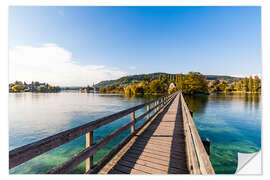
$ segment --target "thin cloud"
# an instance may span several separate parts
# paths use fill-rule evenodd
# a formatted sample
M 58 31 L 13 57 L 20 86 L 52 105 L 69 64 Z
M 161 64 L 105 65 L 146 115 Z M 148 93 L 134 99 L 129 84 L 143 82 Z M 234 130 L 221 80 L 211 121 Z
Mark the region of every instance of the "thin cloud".
M 17 46 L 14 48 L 9 50 L 9 81 L 14 82 L 15 80 L 19 80 L 29 82 L 34 81 L 47 82 L 53 85 L 68 86 L 84 86 L 88 84 L 96 83 L 103 80 L 117 79 L 118 78 L 127 75 L 127 73 L 122 71 L 109 68 L 103 65 L 80 65 L 72 59 L 72 53 L 61 47 L 55 44 L 45 44 L 39 47 L 27 46 Z

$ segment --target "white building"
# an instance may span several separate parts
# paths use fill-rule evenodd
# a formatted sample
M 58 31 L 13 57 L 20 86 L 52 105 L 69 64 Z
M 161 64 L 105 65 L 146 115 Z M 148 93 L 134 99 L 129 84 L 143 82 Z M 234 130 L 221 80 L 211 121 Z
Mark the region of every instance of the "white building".
M 173 84 L 172 82 L 169 86 L 169 88 L 174 88 L 175 86 L 174 82 Z

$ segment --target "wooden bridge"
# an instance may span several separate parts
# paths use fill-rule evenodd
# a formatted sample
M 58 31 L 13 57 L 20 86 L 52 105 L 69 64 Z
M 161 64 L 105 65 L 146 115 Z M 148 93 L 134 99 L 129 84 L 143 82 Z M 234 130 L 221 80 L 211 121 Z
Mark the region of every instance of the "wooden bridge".
M 93 174 L 188 174 L 215 174 L 209 158 L 209 156 L 197 131 L 191 114 L 181 92 L 176 93 L 166 96 L 157 99 L 122 111 L 83 125 L 60 133 L 30 144 L 14 149 L 9 152 L 9 167 L 10 169 L 48 151 L 73 140 L 83 135 L 86 135 L 86 148 L 73 156 L 73 157 L 47 172 L 50 174 L 61 174 L 68 173 L 82 162 L 86 160 L 86 169 L 85 173 Z M 97 142 L 93 142 L 94 130 L 100 127 L 110 123 L 131 113 L 131 121 Z M 131 128 L 131 133 L 98 162 L 93 165 L 93 157 L 95 153 L 129 128 Z M 145 108 L 146 105 L 146 112 L 137 117 L 135 116 L 135 112 L 140 109 Z M 142 123 L 137 129 L 134 125 L 146 116 L 147 120 Z

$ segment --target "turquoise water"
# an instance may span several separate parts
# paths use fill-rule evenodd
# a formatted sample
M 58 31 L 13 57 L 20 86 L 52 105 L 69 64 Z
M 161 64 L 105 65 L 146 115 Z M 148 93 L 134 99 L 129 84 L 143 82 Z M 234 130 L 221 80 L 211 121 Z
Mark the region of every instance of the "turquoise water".
M 261 125 L 262 113 L 261 96 L 258 94 L 220 94 L 218 95 L 185 97 L 190 109 L 194 112 L 194 121 L 198 131 L 202 139 L 208 138 L 211 142 L 210 151 L 210 159 L 216 173 L 223 174 L 230 174 L 235 173 L 237 166 L 237 160 L 238 158 L 237 153 L 249 153 L 258 152 L 261 148 Z
M 97 119 L 103 117 L 148 101 L 155 97 L 139 98 L 128 98 L 121 95 L 99 94 L 90 94 L 75 91 L 71 92 L 51 93 L 9 93 L 9 150 L 41 139 L 60 132 L 86 123 Z M 45 173 L 52 168 L 63 162 L 85 148 L 85 135 L 79 138 L 66 144 L 52 150 L 29 161 L 10 170 L 10 174 L 36 174 Z M 118 128 L 130 121 L 130 115 L 129 115 L 102 127 L 94 131 L 94 142 L 96 142 L 107 135 L 111 133 Z M 98 161 L 125 137 L 131 132 L 127 130 L 104 148 L 96 153 L 94 157 L 94 164 Z M 74 173 L 84 173 L 85 169 L 85 163 L 83 162 L 71 172 Z M 145 109 L 136 111 L 136 116 L 138 116 L 147 110 Z M 135 125 L 138 126 L 146 119 L 144 118 Z
M 10 150 L 54 134 L 83 124 L 130 107 L 143 103 L 154 97 L 142 98 L 128 98 L 121 95 L 113 95 L 91 94 L 72 92 L 62 92 L 60 93 L 31 93 L 9 94 L 9 146 Z M 237 152 L 247 153 L 259 151 L 261 144 L 261 135 L 260 131 L 261 121 L 261 109 L 260 96 L 242 95 L 213 95 L 207 96 L 186 97 L 188 105 L 194 113 L 194 119 L 202 139 L 209 138 L 211 142 L 211 161 L 215 169 L 216 173 L 234 173 L 237 166 Z M 40 174 L 45 173 L 52 168 L 68 159 L 85 147 L 85 136 L 84 136 L 48 152 L 10 170 L 10 174 Z M 130 120 L 130 116 L 126 116 L 110 124 L 100 128 L 94 131 L 94 142 L 99 140 Z M 95 154 L 94 159 L 95 163 L 103 157 L 107 153 L 131 131 L 129 130 L 123 133 L 115 140 L 108 144 L 106 147 Z M 71 173 L 83 173 L 85 166 L 84 162 L 74 169 Z M 136 112 L 136 117 L 145 111 L 146 109 Z M 141 123 L 146 119 L 143 119 Z

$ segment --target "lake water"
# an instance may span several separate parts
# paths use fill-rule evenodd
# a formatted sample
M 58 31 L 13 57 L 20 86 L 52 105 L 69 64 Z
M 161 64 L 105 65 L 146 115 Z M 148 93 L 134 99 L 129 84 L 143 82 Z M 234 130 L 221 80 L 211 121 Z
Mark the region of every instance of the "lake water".
M 148 101 L 154 97 L 142 98 L 128 98 L 120 95 L 88 94 L 75 92 L 45 93 L 21 93 L 17 94 L 9 93 L 9 146 L 10 150 L 54 134 L 83 124 L 139 104 Z M 207 138 L 211 140 L 211 161 L 216 173 L 234 173 L 237 166 L 237 152 L 245 153 L 258 152 L 261 146 L 261 108 L 260 95 L 242 94 L 235 95 L 214 95 L 206 96 L 186 97 L 188 105 L 194 113 L 194 120 L 200 135 L 202 139 Z M 85 147 L 85 135 L 75 140 L 48 152 L 10 170 L 10 173 L 45 173 L 52 168 L 68 159 Z M 95 130 L 94 135 L 94 141 L 96 142 L 130 120 L 130 116 L 126 116 L 110 124 Z M 95 163 L 107 153 L 131 131 L 129 130 L 120 135 L 117 139 L 110 143 L 103 149 L 96 153 L 94 157 Z M 74 173 L 84 173 L 85 163 L 83 162 L 71 172 Z M 145 111 L 144 110 L 136 112 L 136 117 Z M 138 125 L 142 123 L 144 119 Z
M 198 131 L 202 139 L 208 138 L 211 142 L 210 149 L 210 159 L 216 173 L 228 174 L 235 173 L 237 167 L 238 153 L 249 153 L 258 152 L 261 148 L 261 129 L 262 107 L 259 94 L 222 94 L 218 95 L 202 96 L 190 97 L 186 97 L 186 100 L 189 105 L 190 110 L 194 111 L 194 121 Z

